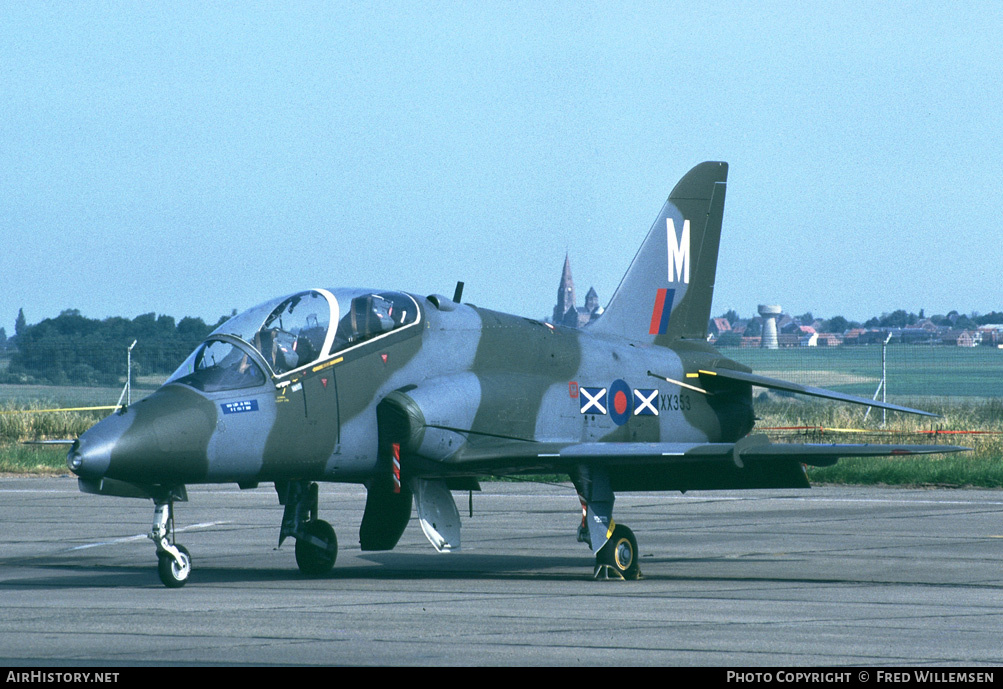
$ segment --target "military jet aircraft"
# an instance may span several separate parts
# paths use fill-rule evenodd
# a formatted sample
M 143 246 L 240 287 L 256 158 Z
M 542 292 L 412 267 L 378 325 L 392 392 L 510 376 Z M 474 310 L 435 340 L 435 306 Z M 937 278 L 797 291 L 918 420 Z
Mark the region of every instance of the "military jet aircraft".
M 690 170 L 673 189 L 602 316 L 581 331 L 460 303 L 458 292 L 453 299 L 373 289 L 310 289 L 274 299 L 234 317 L 214 331 L 155 393 L 105 419 L 76 439 L 66 459 L 83 492 L 152 499 L 155 507 L 151 538 L 156 545 L 161 580 L 169 587 L 184 586 L 192 569 L 189 550 L 174 541 L 174 502 L 185 501 L 187 483 L 236 483 L 243 488 L 273 482 L 284 510 L 278 542 L 294 537 L 296 563 L 306 575 L 323 575 L 335 565 L 338 544 L 332 526 L 318 517 L 318 481 L 361 483 L 368 489 L 359 542 L 363 550 L 392 550 L 416 508 L 424 535 L 440 551 L 460 548 L 460 518 L 450 490 L 477 488 L 478 477 L 545 472 L 568 474 L 582 503 L 583 517 L 577 536 L 593 550 L 596 577 L 639 577 L 637 541 L 629 528 L 613 520 L 614 497 L 620 491 L 808 487 L 803 465 L 830 465 L 840 457 L 933 453 L 959 449 L 942 446 L 775 444 L 754 434 L 753 385 L 917 414 L 924 412 L 764 377 L 723 356 L 706 342 L 724 206 L 727 164 L 707 161 Z

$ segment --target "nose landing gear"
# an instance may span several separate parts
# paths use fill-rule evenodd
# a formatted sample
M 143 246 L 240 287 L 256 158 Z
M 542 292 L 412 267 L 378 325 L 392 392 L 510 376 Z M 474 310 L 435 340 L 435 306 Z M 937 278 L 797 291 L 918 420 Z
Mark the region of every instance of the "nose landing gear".
M 178 489 L 169 489 L 164 495 L 154 498 L 155 509 L 153 526 L 148 536 L 156 544 L 158 560 L 158 573 L 163 584 L 169 588 L 180 588 L 187 583 L 191 570 L 191 555 L 185 546 L 175 543 L 173 537 L 174 527 L 173 500 L 188 500 L 183 486 Z

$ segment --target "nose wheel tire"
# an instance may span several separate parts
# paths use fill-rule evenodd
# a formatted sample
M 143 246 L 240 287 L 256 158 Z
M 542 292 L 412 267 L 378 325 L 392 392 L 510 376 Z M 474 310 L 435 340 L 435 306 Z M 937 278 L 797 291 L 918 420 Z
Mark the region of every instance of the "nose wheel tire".
M 189 551 L 183 545 L 175 544 L 175 546 L 180 553 L 182 562 L 180 564 L 169 552 L 160 552 L 158 560 L 158 573 L 163 584 L 169 588 L 179 588 L 185 586 L 191 571 L 191 557 Z
M 325 574 L 333 568 L 337 555 L 337 540 L 334 530 L 330 524 L 322 520 L 313 520 L 303 524 L 301 533 L 296 538 L 295 554 L 298 567 L 302 573 L 311 576 L 317 576 Z
M 617 524 L 611 538 L 596 555 L 596 569 L 597 573 L 601 571 L 613 573 L 626 580 L 635 580 L 640 578 L 640 571 L 636 538 L 628 527 Z

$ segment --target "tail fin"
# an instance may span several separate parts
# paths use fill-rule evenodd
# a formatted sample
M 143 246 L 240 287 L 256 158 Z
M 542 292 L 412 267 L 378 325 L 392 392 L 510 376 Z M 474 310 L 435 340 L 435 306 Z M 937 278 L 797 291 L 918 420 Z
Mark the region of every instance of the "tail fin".
M 711 307 L 723 213 L 728 165 L 723 162 L 704 162 L 691 169 L 675 186 L 601 317 L 588 328 L 592 332 L 615 335 L 646 343 L 665 344 L 680 338 L 706 338 Z

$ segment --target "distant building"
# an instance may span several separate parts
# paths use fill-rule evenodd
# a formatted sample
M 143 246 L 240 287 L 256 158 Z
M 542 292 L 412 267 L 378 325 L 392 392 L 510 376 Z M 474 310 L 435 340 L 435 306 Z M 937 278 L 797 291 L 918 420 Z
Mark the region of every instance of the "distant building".
M 574 283 L 571 273 L 569 257 L 566 255 L 556 301 L 551 321 L 555 324 L 579 329 L 601 315 L 603 309 L 599 305 L 599 298 L 594 288 L 590 287 L 585 299 L 585 306 L 577 308 Z
M 958 331 L 952 330 L 944 334 L 942 338 L 943 344 L 961 347 L 977 347 L 981 342 L 981 333 L 977 331 L 973 332 L 968 330 Z
M 714 337 L 718 337 L 727 332 L 733 332 L 730 322 L 726 318 L 720 317 L 712 318 L 710 324 L 710 332 Z
M 996 346 L 1003 344 L 1003 324 L 986 324 L 978 328 L 981 335 L 981 342 L 983 345 Z

